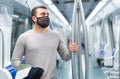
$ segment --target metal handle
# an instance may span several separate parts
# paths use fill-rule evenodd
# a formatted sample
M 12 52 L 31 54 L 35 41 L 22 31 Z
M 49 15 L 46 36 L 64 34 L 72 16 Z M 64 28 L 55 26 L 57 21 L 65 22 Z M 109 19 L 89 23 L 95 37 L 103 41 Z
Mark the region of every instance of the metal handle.
M 77 0 L 79 1 L 81 16 L 81 18 L 83 29 L 84 38 L 85 42 L 84 41 L 85 45 L 85 79 L 89 79 L 89 50 L 88 45 L 89 47 L 88 42 L 88 34 L 87 36 L 88 32 L 87 34 L 87 28 L 84 14 L 82 2 L 81 0 Z
M 77 42 L 79 46 L 80 46 L 81 43 L 80 38 L 81 34 L 80 30 L 81 32 L 81 25 L 83 27 L 83 30 L 85 42 L 85 75 L 83 78 L 83 70 L 82 63 L 83 65 L 82 60 L 82 53 L 80 49 L 78 52 L 78 54 L 76 58 L 75 57 L 76 54 L 73 53 L 72 56 L 72 67 L 73 79 L 84 79 L 85 76 L 85 79 L 88 79 L 89 77 L 89 58 L 88 53 L 89 55 L 88 46 L 87 31 L 86 22 L 85 24 L 85 19 L 84 15 L 83 8 L 81 0 L 75 0 L 73 12 L 72 23 L 72 40 L 73 42 Z M 76 60 L 75 59 L 79 60 L 77 61 L 78 63 L 76 67 L 76 63 L 75 65 Z M 77 68 L 78 70 L 75 69 Z M 80 23 L 81 20 L 81 24 Z M 80 48 L 82 47 L 78 47 Z
M 74 2 L 73 17 L 72 17 L 72 42 L 78 42 L 76 41 L 77 40 L 77 35 L 76 34 L 79 34 L 77 29 L 78 29 L 78 23 L 79 22 L 78 19 L 80 18 L 78 17 L 78 10 L 77 10 L 77 1 L 75 0 L 75 3 Z M 78 59 L 78 57 L 76 57 L 76 53 L 72 53 L 72 76 L 73 78 L 72 79 L 78 79 L 78 76 L 81 77 L 79 74 L 77 74 L 77 70 L 78 68 L 77 68 L 77 64 L 75 62 L 77 62 Z M 78 53 L 80 53 L 78 49 Z M 80 69 L 78 70 L 78 73 L 79 73 L 79 71 Z M 79 60 L 78 62 L 80 62 Z M 78 35 L 79 36 L 79 35 Z M 79 64 L 79 63 L 78 63 Z M 79 79 L 80 79 L 80 78 Z
M 2 35 L 2 68 L 4 68 L 4 52 L 5 54 L 4 49 L 5 49 L 4 46 L 4 35 L 2 29 L 0 27 L 0 31 Z

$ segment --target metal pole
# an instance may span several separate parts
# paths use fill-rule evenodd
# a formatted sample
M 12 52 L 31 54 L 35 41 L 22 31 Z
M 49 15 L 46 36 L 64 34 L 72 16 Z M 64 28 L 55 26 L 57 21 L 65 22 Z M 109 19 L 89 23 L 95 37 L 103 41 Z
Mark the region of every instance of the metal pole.
M 75 18 L 75 14 L 76 10 L 75 11 L 76 6 L 75 2 L 76 4 L 76 0 L 75 1 L 73 11 L 72 24 L 72 42 L 76 41 L 75 40 L 75 20 L 74 22 Z M 72 61 L 71 59 L 72 65 L 72 79 L 76 79 L 76 72 L 75 68 L 76 70 L 75 65 L 75 53 L 72 53 Z
M 31 13 L 31 9 L 29 4 L 28 1 L 29 0 L 26 0 L 26 3 L 29 9 L 29 13 Z
M 2 36 L 2 68 L 4 68 L 4 52 L 5 54 L 4 49 L 5 49 L 4 46 L 4 35 L 2 29 L 0 27 L 0 31 Z
M 105 12 L 104 17 L 100 26 L 101 26 L 100 35 L 100 43 L 99 41 L 100 45 L 100 49 L 101 49 L 101 42 L 103 45 L 104 41 L 104 37 L 102 40 L 102 36 L 104 28 L 104 23 L 106 18 L 106 14 Z M 103 61 L 103 57 L 105 52 L 103 51 L 105 50 L 103 50 L 102 54 L 100 51 L 101 55 L 100 58 L 101 56 L 100 61 Z M 104 63 L 100 63 L 100 67 L 102 67 L 102 64 Z M 104 48 L 102 46 L 102 49 L 104 49 Z
M 83 79 L 83 67 L 82 63 L 83 65 L 82 60 L 82 53 L 80 49 L 81 49 L 81 39 L 80 41 L 81 35 L 81 26 L 80 13 L 80 6 L 78 1 L 77 3 L 77 15 L 79 15 L 75 18 L 77 18 L 77 25 L 78 23 L 77 28 L 77 40 L 78 38 L 77 42 L 79 46 L 78 57 L 78 77 L 79 79 Z
M 73 16 L 72 23 L 73 21 L 72 26 L 72 41 L 77 43 L 79 46 L 81 46 L 81 42 L 80 38 L 81 32 L 80 33 L 81 29 L 81 26 L 86 24 L 84 24 L 85 20 L 83 18 L 84 16 L 82 10 L 81 12 L 82 8 L 81 10 L 82 7 L 80 6 L 82 6 L 79 0 L 75 0 L 73 12 Z M 78 54 L 74 54 L 73 52 L 72 57 L 72 67 L 73 79 L 83 79 L 83 67 L 82 63 L 83 65 L 82 60 L 82 52 L 80 52 L 80 49 L 79 49 L 77 53 Z M 88 73 L 88 68 L 86 67 L 85 66 L 85 70 L 87 70 L 87 72 L 84 74 Z M 86 64 L 87 62 L 86 66 L 90 67 L 87 65 L 89 64 L 87 60 Z M 82 20 L 81 18 L 82 16 Z M 83 27 L 85 27 L 84 25 Z M 82 47 L 80 47 L 78 47 L 80 48 Z
M 119 58 L 117 59 L 119 59 L 118 63 L 119 61 L 119 67 L 118 65 L 119 71 L 119 79 L 120 79 L 120 40 L 119 42 Z M 120 30 L 119 32 L 119 41 L 120 39 Z
M 89 55 L 88 42 L 87 30 L 87 26 L 86 25 L 84 13 L 83 8 L 82 2 L 83 1 L 79 0 L 80 9 L 81 15 L 81 20 L 83 28 L 83 32 L 85 40 L 85 79 L 89 79 Z

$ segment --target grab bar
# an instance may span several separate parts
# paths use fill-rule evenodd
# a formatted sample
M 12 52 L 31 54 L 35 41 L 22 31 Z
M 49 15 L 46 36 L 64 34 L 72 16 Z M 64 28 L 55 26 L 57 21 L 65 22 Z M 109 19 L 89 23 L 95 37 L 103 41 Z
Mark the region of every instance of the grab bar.
M 119 61 L 118 60 L 119 63 L 119 79 L 120 77 L 120 41 L 119 44 L 119 59 L 118 57 Z M 120 39 L 120 30 L 119 32 L 119 41 Z
M 81 42 L 79 42 L 80 40 L 80 35 L 81 37 L 80 33 L 81 35 L 80 29 L 81 31 L 81 27 L 83 27 L 83 30 L 85 42 L 85 77 L 84 75 L 85 79 L 89 79 L 89 58 L 88 53 L 89 55 L 88 42 L 87 29 L 86 25 L 85 20 L 83 9 L 82 3 L 81 0 L 75 0 L 74 5 L 73 13 L 72 22 L 72 40 L 73 42 L 77 42 L 80 47 Z M 76 54 L 72 53 L 72 71 L 73 79 L 83 79 L 83 73 L 82 68 L 83 70 L 82 66 L 79 65 L 82 65 L 82 53 L 79 49 L 78 51 L 78 54 L 76 58 L 77 58 L 78 62 L 77 66 L 76 64 L 75 66 L 75 55 Z M 78 73 L 75 71 L 77 71 L 76 68 L 78 69 Z M 80 23 L 81 20 L 81 25 Z
M 4 35 L 2 29 L 0 27 L 0 31 L 2 35 L 2 68 L 4 68 L 4 52 L 5 54 L 4 49 L 5 49 L 4 46 Z
M 85 79 L 89 79 L 89 53 L 88 40 L 88 36 L 86 23 L 84 13 L 82 2 L 82 0 L 78 0 L 79 2 L 81 15 L 81 22 L 83 27 L 83 31 L 85 42 L 84 41 L 85 45 Z

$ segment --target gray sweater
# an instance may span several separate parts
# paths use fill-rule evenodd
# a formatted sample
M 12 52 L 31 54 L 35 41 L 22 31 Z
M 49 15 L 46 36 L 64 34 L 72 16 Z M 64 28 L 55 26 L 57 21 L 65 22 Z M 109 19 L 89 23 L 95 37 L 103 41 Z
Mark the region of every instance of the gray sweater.
M 65 43 L 64 43 L 62 38 L 59 33 L 55 32 L 51 30 L 48 30 L 46 33 L 40 34 L 33 32 L 33 30 L 30 30 L 20 35 L 16 43 L 13 53 L 12 59 L 11 61 L 13 66 L 16 67 L 20 65 L 21 63 L 21 59 L 24 55 L 26 58 L 26 64 L 28 64 L 32 66 L 33 67 L 39 67 L 44 69 L 45 71 L 43 75 L 43 79 L 54 79 L 56 76 L 56 52 L 58 51 L 59 55 L 60 53 L 61 58 L 65 60 L 69 60 L 71 57 L 71 55 L 68 49 L 67 48 Z

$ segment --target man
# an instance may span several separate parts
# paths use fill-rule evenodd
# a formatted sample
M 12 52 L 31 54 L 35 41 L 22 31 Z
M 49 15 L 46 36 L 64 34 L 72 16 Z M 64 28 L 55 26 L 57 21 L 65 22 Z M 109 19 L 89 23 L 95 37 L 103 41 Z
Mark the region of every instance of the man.
M 67 60 L 69 60 L 71 57 L 71 53 L 77 51 L 78 51 L 78 45 L 75 43 L 70 42 L 69 47 L 69 49 L 68 50 L 62 38 L 59 33 L 57 33 L 47 28 L 49 24 L 50 20 L 49 18 L 49 14 L 47 8 L 43 6 L 37 6 L 32 9 L 32 20 L 34 23 L 34 27 L 33 29 L 26 32 L 20 35 L 16 43 L 13 53 L 12 59 L 11 61 L 13 66 L 17 68 L 19 68 L 21 65 L 21 59 L 24 55 L 26 59 L 26 64 L 28 64 L 33 67 L 39 67 L 43 69 L 44 71 L 43 76 L 42 74 L 42 79 L 56 79 L 55 71 L 56 67 L 56 52 L 58 51 L 62 59 Z

